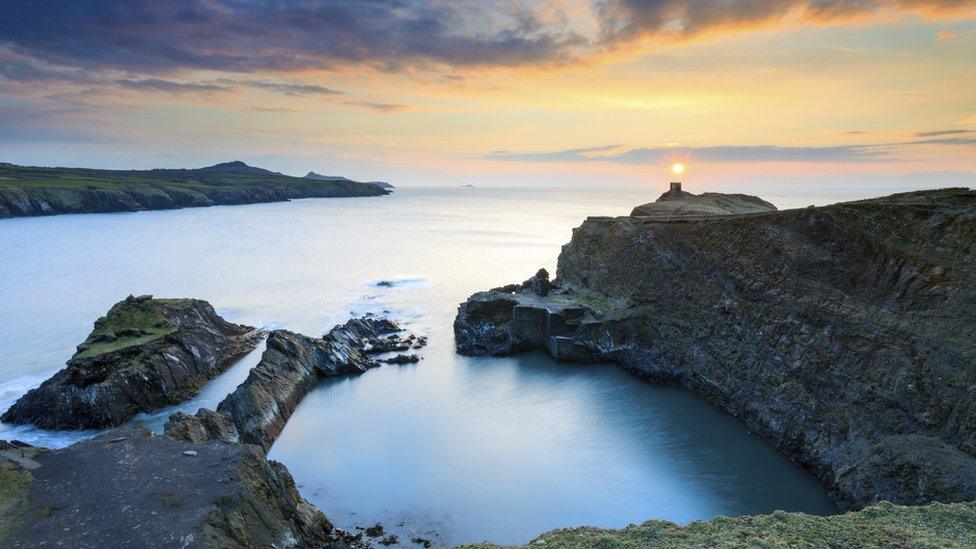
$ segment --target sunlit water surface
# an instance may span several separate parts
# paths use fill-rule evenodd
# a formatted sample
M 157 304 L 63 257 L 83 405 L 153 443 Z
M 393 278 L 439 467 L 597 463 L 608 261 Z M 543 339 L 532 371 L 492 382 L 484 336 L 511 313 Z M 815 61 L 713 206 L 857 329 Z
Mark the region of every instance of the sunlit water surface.
M 228 320 L 319 335 L 336 323 L 366 312 L 386 312 L 431 340 L 421 363 L 407 366 L 385 366 L 358 377 L 323 382 L 304 400 L 269 454 L 288 466 L 305 496 L 342 527 L 352 530 L 380 521 L 404 542 L 419 536 L 440 544 L 489 540 L 501 543 L 525 542 L 547 529 L 584 524 L 614 528 L 656 517 L 679 522 L 784 509 L 824 514 L 836 511 L 815 479 L 752 435 L 739 422 L 681 390 L 648 386 L 607 365 L 558 365 L 538 352 L 511 358 L 467 358 L 454 354 L 451 324 L 458 304 L 473 292 L 524 279 L 542 265 L 553 271 L 559 248 L 587 215 L 621 215 L 660 192 L 637 189 L 532 189 L 446 188 L 402 190 L 383 198 L 302 200 L 289 203 L 105 215 L 76 215 L 0 221 L 0 410 L 61 367 L 98 317 L 126 294 L 207 298 Z M 133 420 L 159 431 L 169 412 L 214 406 L 243 379 L 260 357 L 261 347 L 211 383 L 193 401 Z M 94 434 L 41 431 L 31 427 L 0 425 L 0 439 L 19 439 L 45 446 L 62 446 Z M 839 190 L 766 194 L 782 208 L 865 196 Z M 392 287 L 376 287 L 379 280 L 395 281 Z

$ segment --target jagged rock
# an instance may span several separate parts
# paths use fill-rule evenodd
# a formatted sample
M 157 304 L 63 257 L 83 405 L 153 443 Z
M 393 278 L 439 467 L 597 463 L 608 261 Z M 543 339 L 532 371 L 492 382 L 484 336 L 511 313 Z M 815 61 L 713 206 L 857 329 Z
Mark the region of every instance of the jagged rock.
M 197 393 L 203 384 L 225 370 L 238 358 L 251 350 L 259 343 L 261 335 L 254 328 L 230 323 L 221 318 L 208 302 L 191 299 L 154 299 L 150 296 L 129 297 L 112 307 L 106 315 L 96 321 L 93 331 L 62 370 L 18 400 L 1 418 L 8 423 L 32 423 L 42 428 L 55 429 L 101 428 L 118 425 L 140 412 L 147 412 L 184 401 Z
M 300 496 L 291 476 L 282 464 L 267 461 L 261 451 L 253 446 L 214 441 L 190 445 L 154 435 L 143 429 L 123 429 L 56 451 L 37 449 L 26 450 L 35 466 L 28 470 L 6 456 L 13 451 L 0 442 L 0 475 L 17 481 L 10 494 L 16 505 L 0 527 L 0 546 L 12 548 L 30 548 L 42 546 L 99 547 L 345 547 L 345 533 L 334 528 L 324 515 Z
M 171 415 L 164 427 L 164 432 L 172 438 L 187 442 L 201 442 L 209 440 L 220 440 L 232 442 L 238 442 L 240 438 L 235 425 L 229 416 L 201 407 L 195 415 L 190 415 L 180 412 Z
M 411 354 L 407 355 L 403 354 L 400 354 L 390 358 L 382 359 L 381 358 L 381 362 L 388 364 L 397 365 L 401 365 L 415 363 L 419 362 L 421 360 L 419 356 L 415 354 Z
M 949 188 L 815 208 L 737 216 L 588 218 L 559 256 L 558 279 L 564 287 L 544 299 L 527 292 L 476 294 L 460 307 L 454 330 L 459 353 L 506 354 L 532 348 L 544 348 L 559 360 L 614 362 L 645 380 L 683 386 L 744 420 L 753 431 L 817 474 L 842 506 L 856 508 L 883 500 L 904 504 L 976 500 L 976 335 L 976 191 Z M 568 319 L 564 312 L 575 307 L 583 314 Z
M 397 324 L 387 319 L 367 316 L 334 328 L 322 338 L 312 338 L 284 330 L 276 330 L 269 334 L 266 349 L 260 361 L 241 385 L 218 405 L 216 413 L 202 408 L 195 416 L 174 413 L 165 426 L 165 434 L 179 440 L 192 441 L 211 439 L 240 441 L 258 446 L 267 451 L 280 433 L 291 414 L 320 378 L 361 373 L 380 364 L 372 355 L 392 349 L 408 349 L 415 337 L 402 338 L 397 334 L 402 331 Z
M 549 274 L 547 270 L 542 268 L 531 278 L 523 283 L 523 287 L 530 288 L 535 295 L 542 297 L 547 296 L 552 288 L 552 284 L 549 279 Z

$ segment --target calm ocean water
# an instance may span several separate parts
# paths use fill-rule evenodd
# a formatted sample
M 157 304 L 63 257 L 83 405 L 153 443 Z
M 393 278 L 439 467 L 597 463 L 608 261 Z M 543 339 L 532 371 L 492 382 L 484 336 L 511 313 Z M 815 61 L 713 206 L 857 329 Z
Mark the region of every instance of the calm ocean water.
M 122 214 L 79 215 L 0 220 L 0 410 L 58 369 L 89 332 L 93 321 L 126 294 L 203 298 L 231 321 L 316 335 L 356 314 L 385 311 L 431 339 L 421 364 L 383 367 L 359 377 L 322 383 L 302 404 L 269 454 L 288 466 L 306 497 L 347 530 L 380 522 L 405 540 L 418 536 L 443 544 L 489 539 L 499 543 L 525 542 L 547 529 L 585 524 L 614 528 L 656 517 L 679 522 L 784 509 L 823 514 L 836 511 L 814 478 L 753 436 L 736 420 L 680 390 L 646 385 L 607 365 L 557 365 L 540 353 L 508 358 L 465 358 L 454 354 L 451 325 L 457 305 L 475 291 L 525 279 L 543 265 L 553 272 L 560 247 L 587 215 L 625 215 L 634 205 L 652 200 L 662 189 L 597 189 L 405 188 L 383 198 L 302 200 L 289 203 Z M 213 382 L 192 402 L 134 420 L 159 431 L 169 412 L 214 405 L 244 379 L 260 356 L 260 348 Z M 883 194 L 836 189 L 829 191 L 767 192 L 764 197 L 785 208 Z M 0 424 L 0 439 L 19 439 L 45 446 L 62 446 L 93 434 L 52 432 Z M 395 281 L 392 287 L 376 287 L 379 280 Z

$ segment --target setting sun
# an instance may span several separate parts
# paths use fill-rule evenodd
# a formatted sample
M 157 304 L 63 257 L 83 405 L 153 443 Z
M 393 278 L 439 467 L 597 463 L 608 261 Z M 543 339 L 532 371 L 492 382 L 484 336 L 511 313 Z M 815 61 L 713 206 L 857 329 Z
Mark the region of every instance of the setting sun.
M 680 163 L 676 163 L 672 165 L 671 170 L 673 174 L 678 175 L 682 174 L 684 172 L 685 168 L 686 167 L 682 164 Z

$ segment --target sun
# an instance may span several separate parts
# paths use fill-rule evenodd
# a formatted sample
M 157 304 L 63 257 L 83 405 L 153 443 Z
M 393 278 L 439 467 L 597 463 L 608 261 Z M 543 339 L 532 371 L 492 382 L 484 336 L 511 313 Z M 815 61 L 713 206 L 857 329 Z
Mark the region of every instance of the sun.
M 678 163 L 676 163 L 672 165 L 671 170 L 673 174 L 678 175 L 682 174 L 684 172 L 685 168 L 684 164 Z

